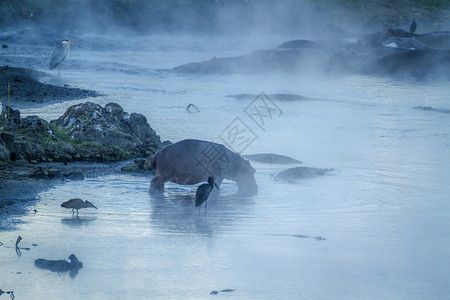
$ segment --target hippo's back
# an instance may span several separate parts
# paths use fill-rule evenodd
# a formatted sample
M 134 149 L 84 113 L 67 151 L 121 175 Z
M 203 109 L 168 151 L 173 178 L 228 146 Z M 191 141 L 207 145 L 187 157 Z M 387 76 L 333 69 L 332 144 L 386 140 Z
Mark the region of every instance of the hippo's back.
M 205 141 L 190 139 L 186 139 L 167 146 L 155 153 L 152 159 L 151 164 L 152 168 L 156 174 L 166 178 L 172 178 L 175 176 L 190 176 L 190 175 L 201 178 L 203 182 L 211 172 L 211 168 L 213 164 L 218 162 L 218 159 L 222 156 L 228 156 L 234 154 L 223 145 Z

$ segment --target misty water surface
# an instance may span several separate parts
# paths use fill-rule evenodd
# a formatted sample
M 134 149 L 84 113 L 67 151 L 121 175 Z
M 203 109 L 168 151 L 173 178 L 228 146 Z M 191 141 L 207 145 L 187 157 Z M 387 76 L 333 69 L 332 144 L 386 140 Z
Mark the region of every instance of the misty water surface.
M 42 45 L 10 47 L 9 59 L 18 61 L 21 66 L 32 66 L 48 74 L 47 82 L 93 89 L 105 95 L 100 97 L 25 109 L 23 115 L 36 114 L 48 120 L 57 118 L 72 104 L 91 101 L 104 105 L 116 101 L 128 112 L 141 112 L 163 140 L 177 141 L 189 137 L 222 143 L 219 134 L 238 116 L 247 123 L 258 137 L 243 153 L 276 153 L 290 156 L 304 162 L 304 166 L 335 169 L 326 176 L 301 180 L 294 184 L 275 182 L 272 177 L 289 166 L 254 163 L 259 192 L 255 197 L 241 198 L 235 194 L 237 188 L 233 182 L 224 181 L 219 197 L 209 200 L 207 215 L 193 207 L 191 200 L 195 187 L 168 185 L 163 199 L 153 199 L 148 195 L 149 176 L 123 174 L 65 183 L 42 193 L 35 208 L 39 213 L 27 215 L 14 232 L 1 232 L 1 290 L 14 290 L 17 299 L 144 298 L 174 298 L 199 299 L 217 297 L 244 299 L 388 299 L 441 299 L 449 294 L 450 228 L 449 214 L 450 122 L 448 113 L 415 107 L 420 106 L 448 110 L 449 82 L 398 81 L 388 78 L 312 74 L 292 75 L 278 74 L 190 75 L 173 74 L 165 70 L 180 64 L 222 56 L 239 55 L 262 48 L 276 46 L 283 38 L 258 39 L 253 44 L 243 39 L 188 36 L 111 37 L 99 35 L 75 35 L 69 39 L 77 41 L 62 68 L 62 79 L 58 81 L 56 72 L 46 70 L 52 47 Z M 252 101 L 227 96 L 247 93 L 258 95 L 261 91 L 267 94 L 286 93 L 300 95 L 312 99 L 304 101 L 275 101 L 282 114 L 268 119 L 264 131 L 253 123 L 243 111 Z M 64 259 L 74 252 L 84 265 L 76 277 L 38 269 L 32 264 L 36 258 Z M 81 210 L 78 218 L 72 218 L 72 212 L 59 207 L 62 202 L 75 197 L 91 201 L 99 208 Z M 17 256 L 12 246 L 19 234 L 23 237 L 21 245 L 32 249 Z M 188 114 L 184 109 L 191 102 L 201 110 L 198 114 Z M 234 289 L 211 296 L 211 290 Z

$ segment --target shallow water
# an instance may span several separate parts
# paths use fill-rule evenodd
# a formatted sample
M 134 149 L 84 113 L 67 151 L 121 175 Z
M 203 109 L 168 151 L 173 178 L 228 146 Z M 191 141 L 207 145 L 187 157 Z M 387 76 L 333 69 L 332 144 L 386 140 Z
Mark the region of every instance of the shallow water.
M 168 185 L 163 199 L 152 199 L 147 193 L 150 177 L 125 174 L 67 183 L 41 193 L 35 208 L 38 213 L 25 216 L 16 231 L 0 233 L 1 290 L 14 290 L 17 299 L 44 298 L 48 299 L 107 298 L 192 298 L 224 297 L 242 299 L 266 298 L 385 299 L 440 299 L 449 294 L 450 234 L 449 172 L 450 166 L 450 118 L 440 110 L 449 110 L 450 83 L 446 82 L 411 82 L 360 76 L 341 76 L 258 74 L 216 75 L 212 76 L 171 74 L 163 70 L 184 63 L 249 52 L 270 45 L 267 41 L 258 43 L 254 49 L 240 40 L 154 36 L 137 38 L 132 37 L 111 39 L 94 35 L 80 35 L 62 69 L 62 79 L 58 81 L 56 72 L 45 70 L 52 47 L 40 47 L 34 53 L 25 46 L 16 48 L 28 52 L 24 58 L 12 45 L 9 58 L 23 65 L 33 65 L 49 74 L 47 81 L 97 90 L 106 96 L 21 110 L 23 114 L 37 114 L 49 120 L 59 117 L 69 105 L 89 100 L 102 104 L 117 102 L 127 111 L 143 113 L 163 140 L 177 141 L 186 138 L 197 138 L 222 143 L 220 135 L 235 118 L 239 117 L 254 131 L 256 138 L 243 153 L 279 153 L 301 160 L 305 166 L 335 169 L 327 176 L 301 180 L 295 184 L 276 182 L 271 177 L 288 166 L 254 164 L 259 191 L 258 196 L 238 198 L 234 182 L 223 182 L 219 196 L 208 201 L 207 213 L 194 208 L 191 199 L 194 187 Z M 316 99 L 307 101 L 274 101 L 280 110 L 260 128 L 244 111 L 251 101 L 226 97 L 243 93 L 258 94 L 262 91 L 267 94 L 290 93 Z M 74 252 L 84 265 L 76 277 L 38 269 L 33 264 L 34 258 L 64 259 Z M 82 209 L 78 217 L 73 219 L 71 211 L 59 207 L 62 202 L 75 197 L 90 200 L 100 209 Z M 17 256 L 13 246 L 18 234 L 23 237 L 21 247 L 31 247 Z M 200 109 L 200 113 L 188 114 L 184 109 L 191 102 Z M 212 290 L 234 289 L 211 297 Z M 414 109 L 419 106 L 432 107 L 438 111 Z M 273 48 L 281 41 L 273 39 Z

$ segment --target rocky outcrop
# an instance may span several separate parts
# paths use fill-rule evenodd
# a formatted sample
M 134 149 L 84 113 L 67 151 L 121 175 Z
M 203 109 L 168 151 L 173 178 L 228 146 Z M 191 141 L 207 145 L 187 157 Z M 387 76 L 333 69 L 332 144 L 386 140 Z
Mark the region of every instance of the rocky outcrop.
M 132 152 L 136 155 L 141 153 L 154 152 L 160 143 L 160 138 L 147 122 L 146 116 L 137 113 L 127 114 L 118 103 L 110 103 L 103 107 L 97 104 L 90 102 L 76 105 L 69 107 L 63 116 L 51 123 L 64 132 L 70 139 L 81 143 L 98 144 L 106 148 L 117 148 Z
M 130 115 L 123 110 L 121 106 L 115 103 L 109 103 L 104 107 L 91 102 L 87 102 L 69 107 L 62 117 L 50 123 L 36 116 L 29 116 L 21 119 L 19 111 L 4 107 L 0 120 L 0 160 L 6 162 L 16 161 L 21 159 L 31 162 L 42 162 L 53 161 L 60 162 L 81 161 L 112 161 L 136 157 L 148 156 L 154 153 L 160 146 L 160 138 L 147 122 L 146 117 L 141 114 L 134 113 Z

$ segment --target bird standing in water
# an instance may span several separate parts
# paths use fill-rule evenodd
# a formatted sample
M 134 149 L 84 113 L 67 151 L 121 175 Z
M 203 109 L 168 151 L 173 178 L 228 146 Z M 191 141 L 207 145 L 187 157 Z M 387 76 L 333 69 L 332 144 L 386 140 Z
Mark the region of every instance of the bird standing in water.
M 413 21 L 410 26 L 410 34 L 413 35 L 414 35 L 417 28 L 417 24 L 414 18 Z
M 90 202 L 86 200 L 87 201 L 84 201 L 78 198 L 73 198 L 75 199 L 71 199 L 61 204 L 61 207 L 72 209 L 73 214 L 74 216 L 74 210 L 77 210 L 77 216 L 79 212 L 78 211 L 79 209 L 84 208 L 92 207 L 96 209 L 98 208 L 95 206 Z
M 68 40 L 64 40 L 57 44 L 50 59 L 49 70 L 55 69 L 54 68 L 58 67 L 58 76 L 60 76 L 60 66 L 62 62 L 66 57 L 70 50 L 70 44 L 75 44 L 75 42 L 72 42 Z
M 208 177 L 208 182 L 207 184 L 203 184 L 199 186 L 196 192 L 195 203 L 195 207 L 201 207 L 201 206 L 205 201 L 205 213 L 207 204 L 206 202 L 210 194 L 214 187 L 214 186 L 219 190 L 220 190 L 218 186 L 214 181 L 214 177 L 209 176 L 211 177 Z

